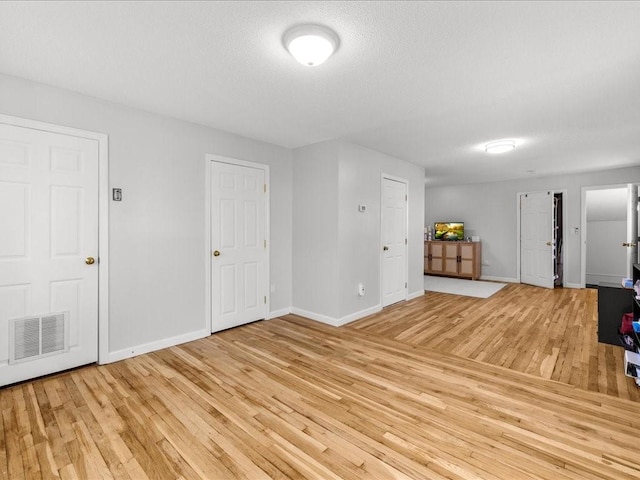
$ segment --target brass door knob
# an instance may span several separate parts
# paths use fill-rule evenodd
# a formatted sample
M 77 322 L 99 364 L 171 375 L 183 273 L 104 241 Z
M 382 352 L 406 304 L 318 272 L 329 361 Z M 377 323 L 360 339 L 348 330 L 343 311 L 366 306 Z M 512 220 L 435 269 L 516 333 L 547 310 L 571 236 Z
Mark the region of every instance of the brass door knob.
M 213 252 L 213 256 L 218 257 L 216 256 L 220 256 L 220 251 L 216 250 L 214 251 Z
M 553 244 L 551 242 L 547 242 L 546 244 L 547 246 L 551 246 Z
M 88 265 L 91 265 L 95 263 L 95 259 L 92 257 L 88 257 L 85 259 L 85 263 Z
M 389 247 L 387 246 L 383 246 L 383 251 L 388 251 L 389 249 Z
M 635 247 L 636 245 L 636 243 L 630 242 L 626 242 L 622 244 L 622 246 L 627 247 Z

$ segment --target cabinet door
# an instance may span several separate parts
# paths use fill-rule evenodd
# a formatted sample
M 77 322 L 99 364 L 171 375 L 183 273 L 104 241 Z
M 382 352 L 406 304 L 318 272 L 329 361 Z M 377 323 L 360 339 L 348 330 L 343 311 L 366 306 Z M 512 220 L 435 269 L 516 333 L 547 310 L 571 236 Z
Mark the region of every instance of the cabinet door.
M 459 245 L 460 255 L 460 262 L 459 271 L 460 275 L 472 277 L 474 276 L 474 244 L 463 244 Z
M 431 256 L 429 270 L 434 273 L 442 273 L 444 265 L 444 251 L 442 243 L 436 242 L 429 242 L 429 249 Z
M 447 243 L 443 244 L 445 256 L 444 261 L 444 267 L 443 272 L 447 274 L 454 275 L 458 275 L 458 258 L 459 252 L 458 245 L 454 243 Z

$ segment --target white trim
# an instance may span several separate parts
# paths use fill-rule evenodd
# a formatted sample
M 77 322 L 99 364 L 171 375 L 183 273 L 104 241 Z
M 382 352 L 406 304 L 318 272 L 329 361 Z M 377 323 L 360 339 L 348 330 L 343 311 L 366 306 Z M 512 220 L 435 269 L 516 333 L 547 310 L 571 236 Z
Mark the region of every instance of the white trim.
M 409 254 L 408 249 L 409 227 L 409 183 L 407 179 L 381 172 L 380 195 L 380 210 L 379 247 L 380 251 L 379 260 L 379 275 L 380 279 L 379 290 L 379 299 L 381 308 L 384 308 L 384 291 L 383 287 L 384 283 L 383 270 L 383 237 L 382 233 L 383 225 L 383 203 L 384 181 L 386 179 L 404 184 L 406 193 L 405 224 L 405 234 L 407 240 L 405 244 L 405 282 L 406 286 L 404 290 L 404 301 L 408 301 L 409 269 Z
M 333 326 L 338 326 L 338 320 L 332 317 L 316 313 L 293 307 L 291 309 L 291 313 L 297 315 L 316 321 L 327 324 Z
M 337 326 L 341 326 L 382 311 L 382 305 L 377 305 L 351 314 L 350 314 L 341 318 L 337 320 Z
M 586 287 L 580 284 L 568 283 L 563 284 L 564 288 L 579 289 L 585 288 Z
M 211 335 L 211 332 L 205 329 L 204 329 L 168 338 L 128 348 L 113 352 L 108 355 L 108 359 L 106 363 L 115 362 L 143 354 L 167 348 L 203 338 Z
M 270 249 L 271 245 L 270 230 L 270 169 L 269 165 L 246 161 L 213 154 L 205 154 L 205 226 L 206 230 L 205 235 L 205 315 L 205 321 L 210 333 L 213 331 L 211 303 L 212 299 L 211 290 L 211 201 L 212 188 L 210 180 L 211 170 L 211 162 L 215 162 L 224 163 L 252 168 L 259 169 L 264 171 L 264 181 L 266 185 L 265 226 L 265 236 L 267 243 L 266 251 L 265 284 L 262 288 L 267 299 L 265 306 L 265 314 L 264 318 L 272 318 L 269 313 L 270 307 Z
M 415 299 L 425 295 L 425 291 L 423 290 L 419 290 L 421 291 L 414 292 L 408 295 L 407 300 L 407 301 Z
M 271 319 L 283 316 L 292 313 L 291 308 L 284 308 L 282 309 L 281 309 L 269 312 L 269 313 L 266 319 Z
M 99 261 L 98 278 L 98 356 L 97 360 L 99 364 L 108 363 L 109 349 L 109 204 L 110 200 L 109 191 L 109 170 L 108 135 L 24 118 L 0 114 L 0 123 L 93 140 L 98 141 L 98 257 Z
M 296 308 L 291 308 L 291 313 L 297 315 L 335 327 L 339 327 L 368 316 L 382 311 L 381 305 L 376 305 L 376 306 L 368 308 L 340 318 L 336 318 Z
M 480 280 L 487 281 L 493 281 L 507 283 L 520 283 L 519 280 L 520 279 L 508 277 L 490 276 L 481 275 Z

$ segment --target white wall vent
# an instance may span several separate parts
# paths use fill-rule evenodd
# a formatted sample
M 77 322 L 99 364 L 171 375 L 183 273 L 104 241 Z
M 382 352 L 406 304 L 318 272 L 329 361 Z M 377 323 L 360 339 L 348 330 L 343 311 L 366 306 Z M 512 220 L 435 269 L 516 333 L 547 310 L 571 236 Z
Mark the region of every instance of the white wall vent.
M 9 321 L 9 365 L 37 359 L 69 351 L 69 311 L 61 313 L 53 313 L 41 316 L 33 316 L 16 319 Z

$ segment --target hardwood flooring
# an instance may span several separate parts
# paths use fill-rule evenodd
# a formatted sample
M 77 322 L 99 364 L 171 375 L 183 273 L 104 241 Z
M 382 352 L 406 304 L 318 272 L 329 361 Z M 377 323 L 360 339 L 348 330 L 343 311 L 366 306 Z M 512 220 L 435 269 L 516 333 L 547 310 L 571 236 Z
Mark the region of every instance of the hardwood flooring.
M 104 366 L 90 366 L 0 390 L 0 472 L 3 478 L 120 479 L 223 478 L 399 479 L 638 479 L 640 475 L 637 441 L 640 430 L 640 403 L 601 392 L 578 372 L 579 365 L 604 368 L 576 343 L 560 339 L 562 329 L 554 319 L 588 324 L 596 303 L 589 292 L 567 290 L 550 297 L 562 313 L 539 317 L 548 300 L 521 286 L 508 286 L 501 303 L 472 298 L 464 309 L 443 294 L 430 294 L 342 328 L 334 328 L 292 315 L 230 330 L 197 341 Z M 590 332 L 571 337 L 589 344 Z M 515 312 L 510 316 L 504 302 L 511 302 Z M 456 342 L 465 351 L 454 355 Z M 522 333 L 531 321 L 537 325 Z
M 624 375 L 623 348 L 597 343 L 597 289 L 545 289 L 519 284 L 509 284 L 496 294 L 486 299 L 427 292 L 423 298 L 392 307 L 381 317 L 374 316 L 349 324 L 346 328 L 388 337 L 412 345 L 419 345 L 429 349 L 452 354 L 570 384 L 582 388 L 640 402 L 640 391 L 633 381 Z

